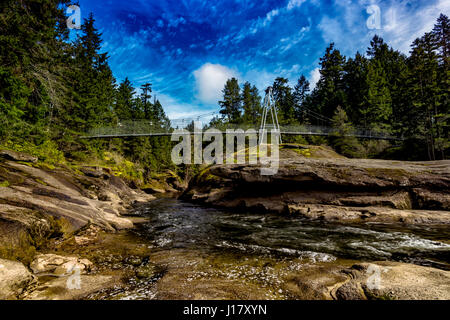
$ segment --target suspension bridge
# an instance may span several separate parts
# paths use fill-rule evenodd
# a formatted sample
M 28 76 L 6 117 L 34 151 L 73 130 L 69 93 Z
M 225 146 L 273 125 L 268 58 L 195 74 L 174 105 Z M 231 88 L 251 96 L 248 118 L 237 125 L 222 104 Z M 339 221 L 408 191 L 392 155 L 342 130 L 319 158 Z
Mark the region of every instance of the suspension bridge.
M 273 132 L 280 134 L 280 144 L 282 135 L 321 136 L 327 136 L 339 134 L 339 129 L 332 126 L 332 120 L 324 116 L 306 108 L 302 110 L 309 118 L 315 120 L 323 125 L 307 125 L 298 123 L 285 125 L 279 123 L 271 86 L 266 91 L 266 95 L 264 99 L 263 110 L 260 121 L 255 120 L 255 123 L 238 124 L 222 123 L 216 126 L 211 126 L 211 119 L 215 116 L 221 115 L 218 111 L 198 115 L 198 116 L 186 118 L 170 119 L 168 123 L 153 122 L 148 120 L 134 120 L 120 121 L 114 126 L 93 128 L 80 138 L 85 139 L 96 139 L 117 138 L 138 137 L 161 136 L 169 136 L 173 134 L 175 130 L 183 130 L 183 134 L 192 134 L 212 127 L 219 130 L 224 133 L 228 130 L 242 130 L 246 131 L 251 129 L 255 130 L 257 134 L 263 134 Z M 354 137 L 364 139 L 399 141 L 404 140 L 404 138 L 364 128 L 356 128 L 344 136 Z

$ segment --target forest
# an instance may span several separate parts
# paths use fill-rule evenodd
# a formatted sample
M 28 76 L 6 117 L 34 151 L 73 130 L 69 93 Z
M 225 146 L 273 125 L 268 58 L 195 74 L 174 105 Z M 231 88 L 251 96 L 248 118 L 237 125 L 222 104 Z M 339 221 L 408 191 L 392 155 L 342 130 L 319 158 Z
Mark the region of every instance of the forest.
M 135 166 L 139 168 L 136 179 L 150 177 L 164 169 L 175 169 L 170 160 L 170 137 L 153 137 L 101 140 L 81 140 L 79 136 L 93 128 L 114 125 L 123 120 L 145 119 L 166 128 L 171 125 L 160 102 L 152 96 L 152 83 L 144 83 L 137 89 L 128 78 L 118 84 L 108 63 L 109 53 L 102 51 L 102 34 L 96 29 L 94 16 L 90 14 L 84 21 L 75 39 L 70 39 L 66 23 L 65 7 L 70 1 L 32 0 L 21 1 L 5 0 L 0 5 L 0 147 L 31 153 L 50 163 L 59 163 L 68 161 L 110 163 L 131 176 L 136 175 Z M 272 84 L 281 124 L 295 123 L 334 126 L 340 133 L 330 137 L 292 138 L 292 142 L 329 145 L 347 157 L 374 157 L 409 160 L 436 160 L 448 158 L 450 149 L 449 136 L 449 59 L 450 45 L 449 18 L 441 13 L 432 30 L 413 42 L 408 56 L 390 47 L 380 36 L 374 36 L 365 53 L 356 53 L 354 57 L 345 57 L 331 42 L 320 61 L 320 79 L 313 89 L 304 75 L 300 75 L 293 89 L 289 84 L 289 80 L 281 75 Z M 227 81 L 223 90 L 223 98 L 219 102 L 221 116 L 213 119 L 211 125 L 227 123 L 247 123 L 261 116 L 262 93 L 248 81 L 242 85 L 233 77 Z M 356 128 L 366 128 L 405 137 L 401 143 L 382 141 L 362 141 L 345 135 Z
M 449 18 L 442 13 L 438 18 L 432 31 L 412 42 L 409 57 L 391 47 L 380 37 L 375 35 L 371 41 L 366 53 L 356 52 L 354 57 L 345 58 L 332 42 L 320 59 L 320 79 L 312 91 L 309 81 L 302 74 L 293 88 L 289 86 L 289 80 L 281 76 L 274 80 L 272 87 L 281 124 L 310 124 L 336 127 L 338 134 L 330 139 L 318 138 L 307 139 L 313 144 L 330 144 L 339 152 L 350 157 L 382 157 L 409 160 L 432 160 L 447 159 L 450 146 L 449 141 L 449 122 L 450 114 L 449 91 L 449 65 L 450 39 Z M 240 88 L 238 80 L 233 78 L 228 80 L 223 90 L 223 100 L 219 102 L 222 116 L 212 120 L 217 125 L 223 122 L 245 123 L 259 117 L 261 113 L 261 98 L 256 87 L 247 82 Z M 362 128 L 403 137 L 404 141 L 399 145 L 392 145 L 387 142 L 359 141 L 355 138 L 345 137 L 356 128 Z M 299 142 L 307 142 L 301 137 Z

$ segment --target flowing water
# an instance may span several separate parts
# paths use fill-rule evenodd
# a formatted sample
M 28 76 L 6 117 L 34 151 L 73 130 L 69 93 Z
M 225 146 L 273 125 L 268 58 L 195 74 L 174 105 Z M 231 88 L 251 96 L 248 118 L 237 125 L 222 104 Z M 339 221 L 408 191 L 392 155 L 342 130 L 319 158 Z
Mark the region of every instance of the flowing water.
M 145 226 L 145 235 L 158 249 L 167 250 L 173 248 L 192 248 L 213 252 L 228 250 L 246 252 L 252 254 L 269 254 L 277 256 L 309 256 L 324 260 L 334 259 L 336 257 L 367 261 L 376 260 L 393 260 L 434 266 L 450 270 L 450 228 L 433 226 L 406 227 L 402 225 L 388 224 L 371 224 L 347 225 L 311 221 L 297 217 L 275 214 L 235 213 L 201 206 L 173 199 L 159 199 L 149 204 L 142 213 L 150 219 Z
M 121 293 L 120 298 L 274 298 L 289 298 L 283 286 L 284 281 L 306 266 L 317 264 L 330 264 L 342 261 L 361 262 L 384 260 L 407 262 L 450 270 L 450 228 L 441 226 L 408 226 L 392 224 L 367 224 L 350 225 L 307 220 L 296 216 L 262 213 L 233 212 L 201 206 L 174 199 L 162 198 L 152 202 L 140 210 L 139 214 L 149 219 L 137 232 L 151 247 L 154 253 L 149 260 L 169 267 L 169 276 L 161 278 L 159 288 L 154 280 L 151 285 L 147 283 L 130 288 L 125 295 Z M 246 293 L 244 295 L 228 295 L 230 291 Z M 204 295 L 195 295 L 199 290 L 207 293 Z M 256 291 L 260 295 L 252 295 Z

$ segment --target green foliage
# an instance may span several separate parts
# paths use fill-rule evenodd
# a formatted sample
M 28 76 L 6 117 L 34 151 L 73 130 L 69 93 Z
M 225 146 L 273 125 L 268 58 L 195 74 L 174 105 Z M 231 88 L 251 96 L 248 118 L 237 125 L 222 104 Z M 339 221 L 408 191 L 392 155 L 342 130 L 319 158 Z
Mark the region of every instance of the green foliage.
M 255 119 L 260 118 L 262 113 L 261 100 L 258 90 L 255 86 L 251 86 L 250 82 L 246 82 L 243 87 L 241 98 L 243 109 L 242 123 L 254 123 Z
M 310 90 L 310 85 L 308 80 L 306 80 L 305 76 L 302 74 L 294 88 L 293 99 L 294 106 L 296 119 L 303 123 L 309 122 L 307 115 L 304 111 L 303 107 L 308 97 L 308 94 Z
M 280 77 L 275 79 L 275 80 L 272 86 L 273 90 L 273 94 L 275 101 L 275 105 L 278 111 L 278 115 L 280 124 L 289 124 L 294 122 L 296 113 L 294 103 L 294 97 L 292 93 L 292 88 L 288 84 L 288 79 Z
M 10 185 L 11 184 L 7 181 L 1 181 L 0 183 L 0 187 L 9 187 Z
M 65 163 L 65 158 L 63 152 L 59 151 L 57 145 L 54 141 L 48 140 L 43 141 L 42 143 L 38 145 L 25 141 L 20 142 L 20 143 L 9 140 L 4 144 L 0 146 L 3 148 L 8 149 L 29 154 L 36 157 L 40 160 L 48 164 L 54 165 L 59 164 Z
M 361 151 L 361 147 L 358 141 L 355 137 L 350 136 L 354 131 L 354 129 L 349 121 L 346 113 L 344 109 L 338 106 L 333 117 L 333 127 L 335 130 L 330 137 L 331 144 L 336 151 L 345 156 L 351 157 L 355 157 L 359 156 Z
M 232 78 L 226 81 L 223 91 L 223 101 L 218 101 L 221 108 L 220 113 L 231 123 L 235 123 L 240 120 L 241 116 L 242 103 L 241 98 L 239 84 L 237 78 Z
M 33 154 L 49 165 L 64 163 L 66 159 L 73 161 L 97 161 L 107 151 L 120 155 L 127 161 L 136 163 L 138 171 L 123 160 L 116 170 L 132 178 L 138 178 L 141 171 L 144 179 L 161 170 L 174 169 L 170 159 L 171 143 L 167 137 L 129 139 L 104 141 L 79 141 L 78 135 L 96 127 L 113 126 L 131 119 L 141 119 L 165 129 L 171 127 L 160 101 L 152 97 L 152 83 L 142 84 L 139 97 L 128 77 L 117 86 L 108 62 L 108 53 L 102 51 L 102 36 L 95 26 L 95 20 L 92 14 L 85 19 L 75 40 L 70 43 L 65 25 L 66 18 L 65 7 L 70 1 L 30 0 L 18 1 L 4 0 L 0 6 L 0 140 L 8 148 Z M 320 61 L 320 80 L 311 93 L 307 79 L 301 74 L 295 87 L 291 89 L 288 79 L 279 76 L 274 80 L 273 89 L 281 124 L 299 123 L 330 126 L 335 125 L 341 133 L 350 130 L 353 125 L 396 134 L 402 134 L 409 139 L 396 151 L 412 146 L 407 141 L 414 141 L 415 153 L 404 151 L 412 157 L 442 159 L 447 157 L 450 150 L 449 55 L 449 18 L 442 14 L 431 32 L 414 41 L 409 58 L 391 48 L 378 35 L 373 38 L 365 56 L 358 53 L 347 60 L 331 42 Z M 231 78 L 225 85 L 220 105 L 222 117 L 213 119 L 211 124 L 219 128 L 226 122 L 248 124 L 260 120 L 261 110 L 261 98 L 256 87 L 247 82 L 241 89 L 237 79 Z M 347 154 L 356 155 L 357 143 L 341 135 L 330 139 L 335 146 Z M 375 156 L 389 145 L 367 143 L 365 155 Z M 307 137 L 306 140 L 319 144 L 327 142 L 323 137 Z M 293 141 L 304 142 L 304 138 L 287 138 Z M 338 106 L 343 108 L 336 113 Z
M 320 77 L 315 90 L 315 98 L 313 103 L 317 105 L 315 108 L 319 113 L 328 118 L 332 117 L 338 105 L 345 106 L 346 104 L 345 86 L 343 81 L 344 77 L 344 69 L 346 58 L 342 56 L 339 50 L 335 49 L 333 42 L 326 49 L 325 55 L 320 60 Z

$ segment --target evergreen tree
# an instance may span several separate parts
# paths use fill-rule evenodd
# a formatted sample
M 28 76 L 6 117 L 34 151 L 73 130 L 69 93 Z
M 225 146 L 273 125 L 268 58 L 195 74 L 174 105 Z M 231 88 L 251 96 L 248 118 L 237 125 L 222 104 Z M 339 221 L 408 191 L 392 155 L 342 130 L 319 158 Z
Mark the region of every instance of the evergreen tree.
M 29 141 L 35 139 L 37 143 L 49 134 L 49 127 L 53 107 L 62 103 L 61 96 L 64 92 L 60 77 L 61 68 L 57 69 L 59 63 L 63 57 L 63 41 L 67 39 L 67 30 L 61 27 L 65 20 L 65 14 L 62 6 L 68 3 L 68 1 L 31 0 L 23 1 L 4 0 L 0 6 L 0 124 L 0 138 L 7 139 L 23 136 L 27 136 Z
M 436 137 L 435 110 L 437 110 L 437 97 L 439 90 L 437 74 L 438 72 L 438 61 L 433 42 L 431 33 L 427 33 L 421 38 L 414 41 L 409 61 L 411 73 L 408 81 L 410 99 L 411 99 L 410 111 L 403 120 L 407 124 L 409 129 L 408 136 L 415 137 L 425 136 L 429 160 L 436 160 L 436 143 L 435 139 Z
M 344 86 L 345 94 L 347 98 L 347 104 L 345 109 L 347 114 L 353 123 L 363 126 L 366 125 L 363 114 L 363 106 L 367 92 L 367 72 L 369 60 L 358 52 L 357 52 L 354 58 L 350 58 L 345 65 Z
M 151 99 L 152 87 L 151 89 L 152 84 L 150 83 L 146 83 L 141 86 L 141 90 L 142 92 L 140 98 L 141 96 L 141 101 L 142 109 L 144 114 L 144 118 L 148 120 L 154 120 L 154 118 L 152 112 L 152 108 Z
M 261 102 L 261 98 L 257 89 L 256 86 L 252 86 L 249 82 L 246 82 L 243 87 L 241 98 L 242 103 L 243 113 L 242 119 L 244 123 L 254 123 L 260 118 L 262 113 Z
M 74 97 L 74 103 L 71 112 L 73 120 L 71 125 L 74 129 L 86 132 L 91 128 L 99 125 L 103 123 L 113 123 L 114 116 L 113 110 L 115 91 L 115 80 L 109 67 L 107 53 L 102 53 L 98 52 L 101 47 L 101 35 L 95 27 L 95 19 L 91 13 L 81 26 L 83 34 L 77 38 L 74 45 L 74 49 L 76 68 L 72 76 L 75 80 L 75 84 L 73 89 Z
M 293 98 L 295 110 L 295 113 L 296 119 L 302 122 L 307 122 L 307 119 L 306 114 L 302 108 L 310 90 L 310 85 L 308 79 L 307 81 L 305 77 L 306 76 L 302 75 L 301 76 L 298 80 L 296 85 L 294 88 Z
M 332 124 L 334 129 L 330 137 L 330 142 L 334 149 L 341 154 L 350 157 L 355 157 L 359 156 L 360 152 L 361 146 L 358 141 L 354 136 L 350 136 L 354 133 L 354 128 L 349 120 L 345 111 L 342 107 L 338 106 L 332 119 L 333 120 Z
M 391 102 L 391 108 L 392 110 L 389 121 L 389 125 L 396 127 L 402 114 L 404 107 L 404 89 L 403 91 L 405 73 L 407 72 L 406 61 L 406 57 L 398 51 L 391 48 L 387 45 L 381 37 L 375 35 L 371 42 L 371 45 L 367 51 L 373 71 L 376 69 L 383 70 L 385 81 L 383 79 L 383 82 L 386 87 L 383 91 L 387 94 L 388 89 Z M 379 87 L 373 91 L 380 91 Z M 382 126 L 388 126 L 385 122 Z M 380 86 L 372 81 L 371 83 Z M 382 73 L 378 70 L 378 74 Z M 372 105 L 368 107 L 374 108 Z
M 391 97 L 390 94 L 389 87 L 384 70 L 378 60 L 372 60 L 368 65 L 366 79 L 367 91 L 361 112 L 364 127 L 377 128 L 384 127 L 385 129 L 391 119 L 392 111 Z
M 276 107 L 278 111 L 279 122 L 282 124 L 287 124 L 295 122 L 295 115 L 294 97 L 292 93 L 292 88 L 288 84 L 288 79 L 281 77 L 277 77 L 272 85 L 273 91 L 273 95 L 275 102 Z
M 120 120 L 129 120 L 133 119 L 134 103 L 134 99 L 135 91 L 129 79 L 125 77 L 125 80 L 121 83 L 117 89 L 114 109 L 117 116 Z
M 235 77 L 234 78 L 228 79 L 222 91 L 223 93 L 223 100 L 218 102 L 221 108 L 220 113 L 231 123 L 235 123 L 239 121 L 241 117 L 241 113 L 242 105 L 241 100 L 240 89 L 238 81 Z
M 334 43 L 331 43 L 327 48 L 324 56 L 320 60 L 320 75 L 321 75 L 316 87 L 316 94 L 318 98 L 314 103 L 318 105 L 318 111 L 327 118 L 331 118 L 333 115 L 338 105 L 346 105 L 346 99 L 343 80 L 344 73 L 345 57 L 341 55 L 340 51 L 334 48 Z
M 450 19 L 442 13 L 437 20 L 432 32 L 433 40 L 437 51 L 438 65 L 438 75 L 437 79 L 438 83 L 438 90 L 436 93 L 436 100 L 434 114 L 434 118 L 436 126 L 436 143 L 442 159 L 445 158 L 445 151 L 450 149 L 450 76 Z
M 153 104 L 153 111 L 152 109 L 153 114 L 152 116 L 155 120 L 157 125 L 161 127 L 163 129 L 167 129 L 167 131 L 170 127 L 170 122 L 164 111 L 164 110 L 159 100 L 155 100 Z

